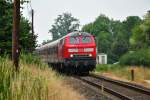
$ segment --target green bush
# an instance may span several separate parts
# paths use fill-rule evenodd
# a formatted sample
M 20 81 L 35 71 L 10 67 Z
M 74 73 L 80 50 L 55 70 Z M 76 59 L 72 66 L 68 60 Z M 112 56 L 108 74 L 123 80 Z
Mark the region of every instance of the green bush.
M 121 57 L 119 62 L 121 65 L 125 65 L 140 66 L 150 66 L 150 49 L 140 49 L 142 50 L 132 52 L 128 52 L 128 53 Z

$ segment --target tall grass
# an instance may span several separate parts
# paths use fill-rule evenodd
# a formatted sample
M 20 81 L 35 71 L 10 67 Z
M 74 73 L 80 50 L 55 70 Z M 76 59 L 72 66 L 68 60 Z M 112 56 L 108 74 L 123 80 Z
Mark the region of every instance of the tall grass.
M 46 82 L 46 80 L 44 78 L 40 77 L 36 77 L 32 76 L 32 73 L 28 71 L 26 71 L 28 70 L 21 65 L 21 69 L 20 69 L 19 73 L 14 71 L 13 69 L 14 67 L 10 61 L 9 62 L 8 58 L 0 58 L 0 100 L 46 100 L 47 96 L 48 95 L 44 93 L 47 91 L 47 87 L 44 85 Z
M 74 92 L 66 86 L 65 87 L 63 83 L 61 78 L 56 75 L 57 74 L 47 67 L 47 65 L 43 64 L 40 60 L 40 59 L 35 56 L 32 56 L 31 54 L 27 54 L 25 55 L 21 55 L 20 65 L 20 69 L 18 73 L 13 70 L 14 66 L 13 66 L 11 61 L 6 57 L 4 58 L 0 57 L 0 100 L 77 100 L 84 99 L 78 95 L 78 94 Z
M 100 64 L 96 66 L 96 71 L 102 72 L 105 71 L 113 70 L 117 69 L 121 69 L 122 68 L 118 65 L 111 65 L 107 64 L 106 66 L 106 64 L 102 65 L 104 64 Z
M 35 66 L 41 68 L 39 69 L 44 69 L 48 67 L 47 65 L 43 63 L 39 57 L 40 56 L 34 55 L 36 54 L 26 53 L 28 54 L 21 53 L 20 60 L 22 61 L 19 61 L 23 64 L 32 64 L 37 65 Z
M 10 63 L 8 61 L 7 58 L 4 58 L 4 60 L 1 56 L 0 58 L 0 99 L 3 100 L 10 99 L 11 97 L 11 84 L 12 80 L 13 76 L 12 78 L 13 75 L 12 66 L 10 66 L 12 65 L 8 66 Z M 7 64 L 6 65 L 7 62 L 9 63 Z

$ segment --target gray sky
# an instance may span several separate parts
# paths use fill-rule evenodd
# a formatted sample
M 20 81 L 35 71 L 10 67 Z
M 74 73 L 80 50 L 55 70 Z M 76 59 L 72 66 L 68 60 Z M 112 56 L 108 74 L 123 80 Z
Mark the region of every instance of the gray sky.
M 35 33 L 39 34 L 38 35 L 38 43 L 42 43 L 43 40 L 51 39 L 51 34 L 49 33 L 48 32 L 54 22 L 54 19 L 56 19 L 58 15 L 59 15 L 65 12 L 69 12 L 70 13 L 75 17 L 79 19 L 81 26 L 81 27 L 86 24 L 95 20 L 95 18 L 99 16 L 100 14 L 104 14 L 110 18 L 112 18 L 118 20 L 123 20 L 128 16 L 136 15 L 137 16 L 143 17 L 150 8 L 150 0 L 31 0 L 32 7 L 35 11 L 35 24 L 34 22 L 35 29 Z M 25 5 L 24 13 L 25 14 L 23 15 L 30 19 L 32 18 L 29 16 L 29 9 L 31 8 Z

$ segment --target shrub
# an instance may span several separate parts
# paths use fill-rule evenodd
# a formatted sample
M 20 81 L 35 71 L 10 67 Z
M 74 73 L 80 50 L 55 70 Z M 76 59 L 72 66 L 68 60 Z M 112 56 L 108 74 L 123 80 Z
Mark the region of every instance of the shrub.
M 142 66 L 140 65 L 145 66 L 150 66 L 150 49 L 140 49 L 142 50 L 131 52 L 129 52 L 121 57 L 120 60 L 119 64 L 120 63 L 122 65 L 127 65 L 138 66 Z

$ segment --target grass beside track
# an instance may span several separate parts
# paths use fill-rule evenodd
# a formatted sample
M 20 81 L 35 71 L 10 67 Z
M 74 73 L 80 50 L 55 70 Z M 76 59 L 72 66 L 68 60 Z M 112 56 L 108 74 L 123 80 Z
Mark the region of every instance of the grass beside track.
M 136 83 L 150 88 L 150 82 L 149 84 L 150 78 L 150 68 L 146 67 L 142 67 L 141 65 L 141 67 L 135 66 L 122 66 L 115 64 L 117 65 L 97 65 L 96 69 L 96 73 L 97 72 L 102 75 L 112 78 L 126 81 L 131 81 L 131 69 L 134 69 L 134 74 L 135 72 L 134 77 L 135 75 L 135 80 L 131 82 Z
M 31 56 L 33 55 L 23 55 L 21 56 L 20 67 L 20 71 L 16 73 L 17 72 L 14 72 L 12 63 L 7 57 L 5 58 L 0 57 L 0 100 L 84 100 L 84 98 L 80 95 L 77 93 L 73 91 L 73 89 L 68 86 L 64 84 L 63 80 L 63 76 L 61 76 L 56 73 L 49 68 L 48 67 L 48 66 L 40 62 L 40 60 L 33 57 Z

